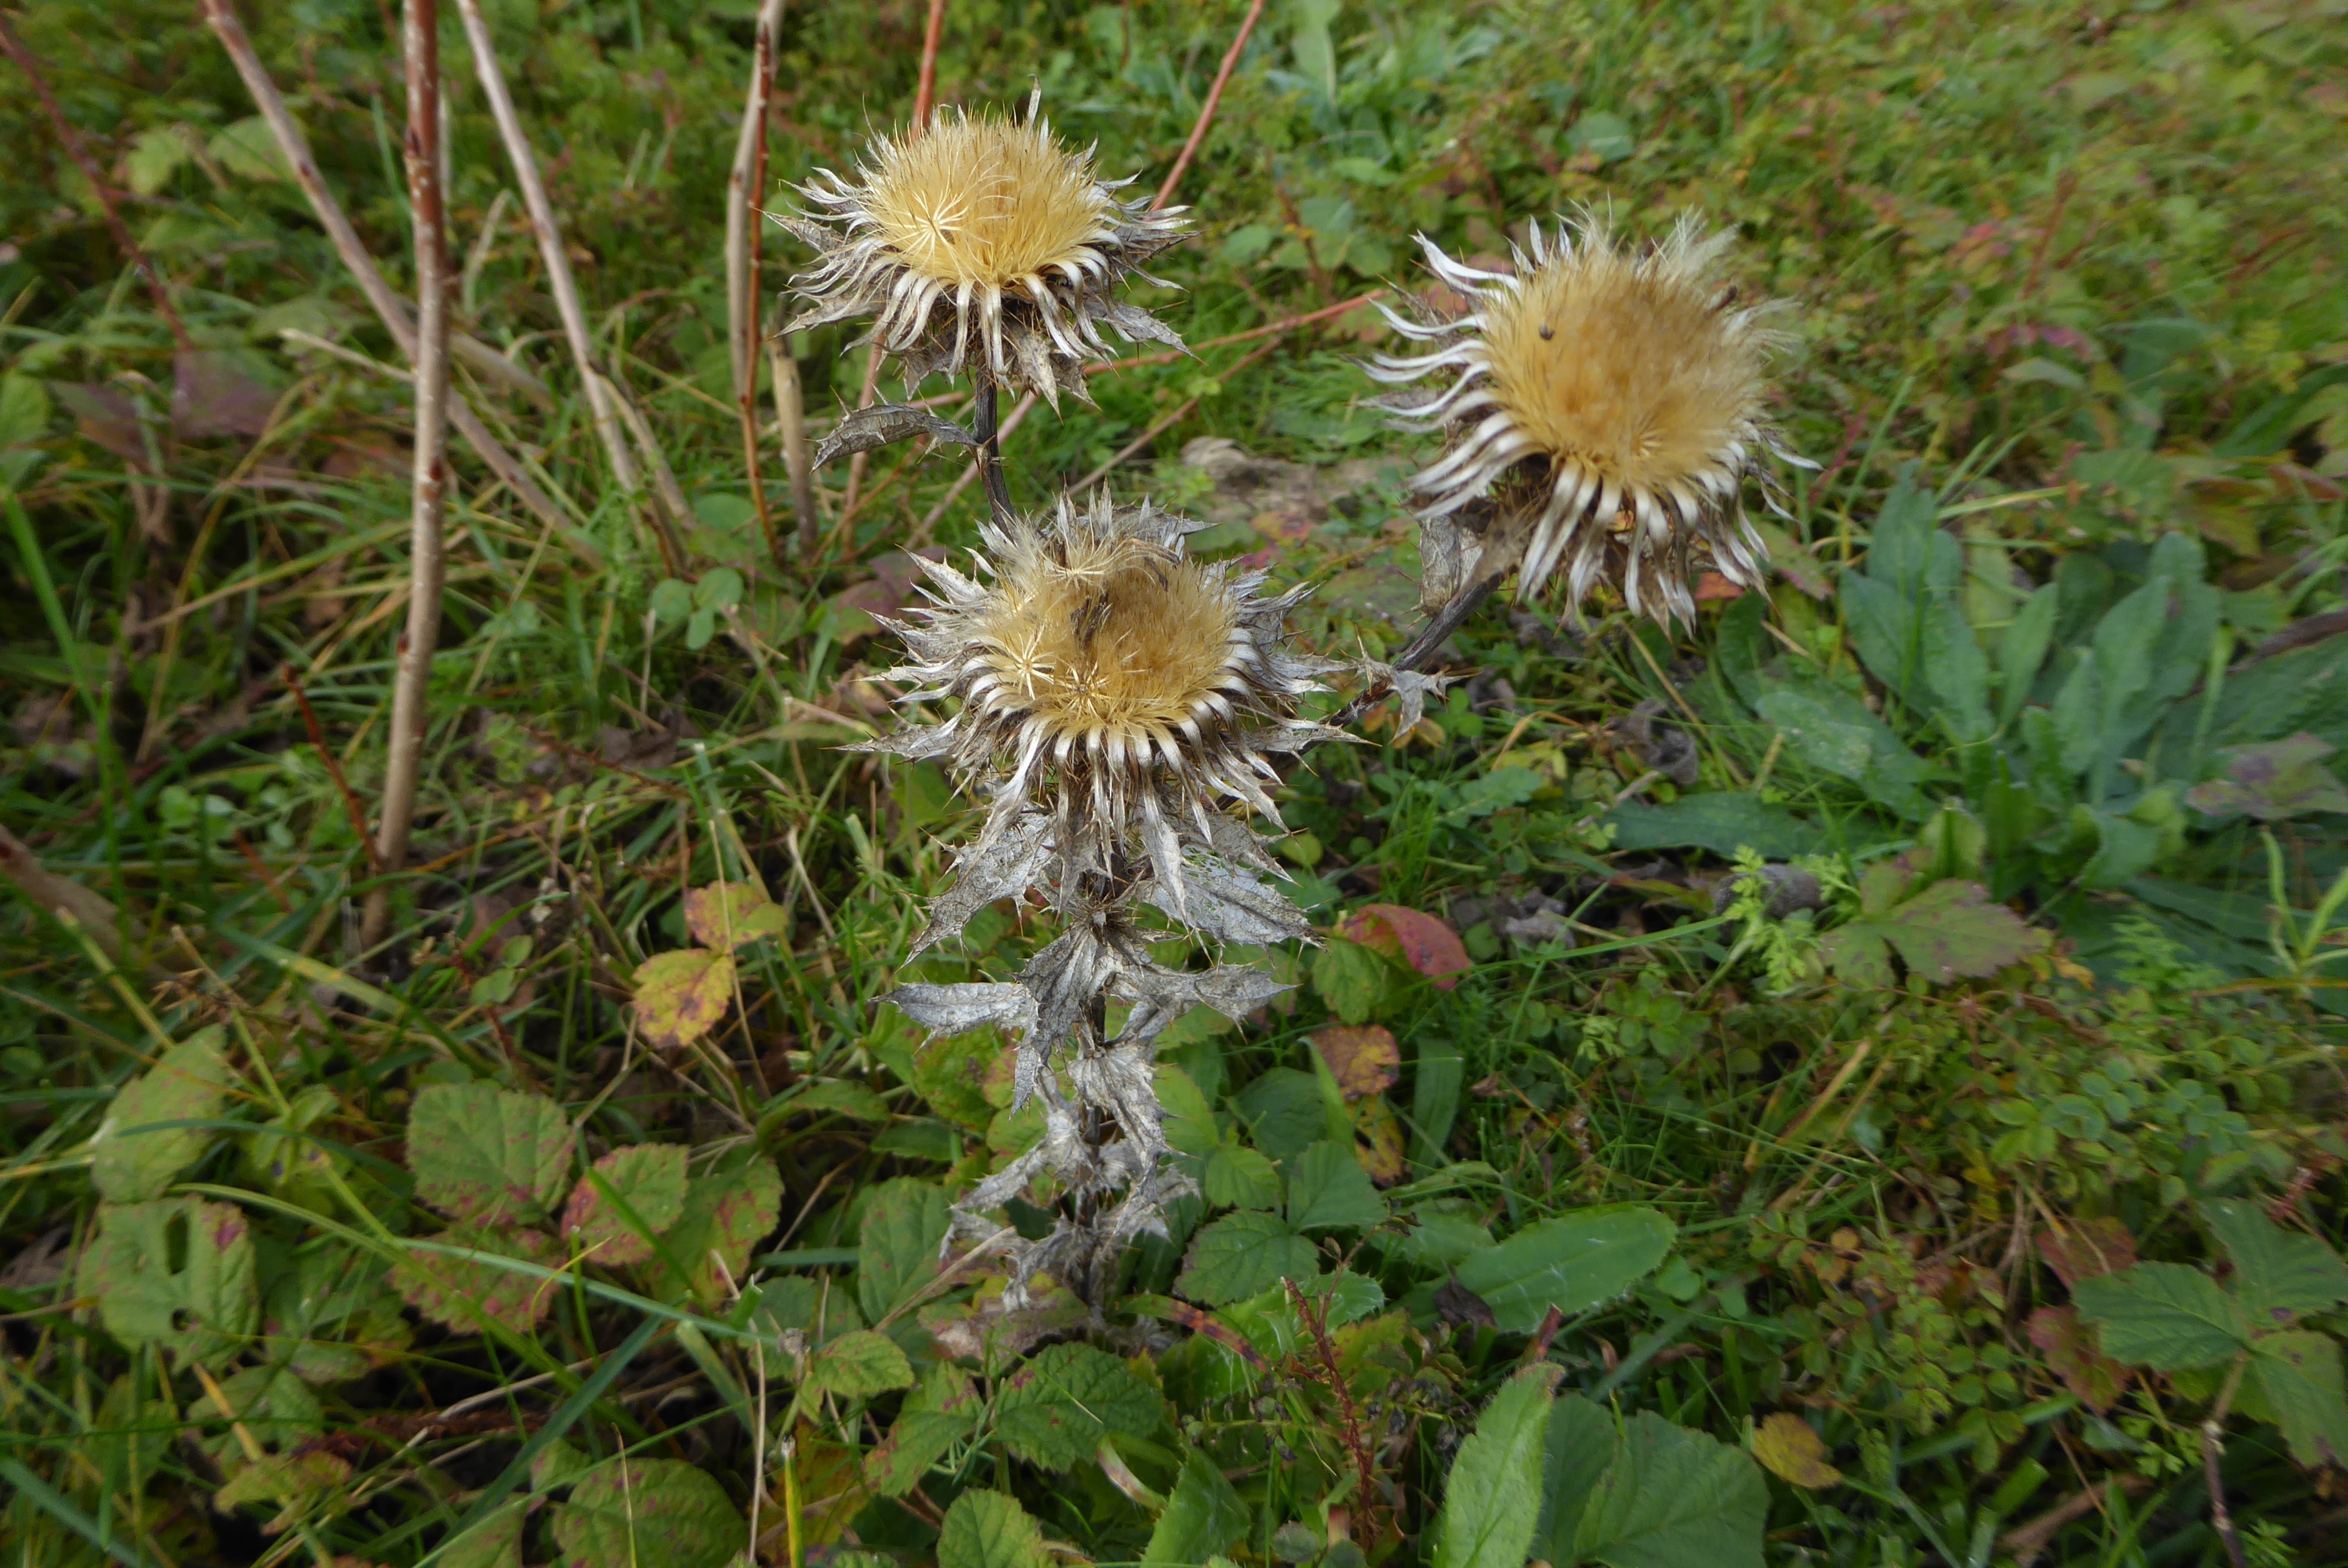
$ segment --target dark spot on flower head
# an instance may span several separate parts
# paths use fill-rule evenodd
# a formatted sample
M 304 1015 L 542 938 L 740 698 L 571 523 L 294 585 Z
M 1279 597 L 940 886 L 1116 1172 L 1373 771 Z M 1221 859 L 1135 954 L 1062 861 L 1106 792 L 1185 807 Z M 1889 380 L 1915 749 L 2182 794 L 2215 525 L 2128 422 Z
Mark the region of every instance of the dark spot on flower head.
M 1539 336 L 1544 341 L 1553 340 L 1555 334 L 1553 327 L 1550 323 L 1542 323 L 1538 329 Z

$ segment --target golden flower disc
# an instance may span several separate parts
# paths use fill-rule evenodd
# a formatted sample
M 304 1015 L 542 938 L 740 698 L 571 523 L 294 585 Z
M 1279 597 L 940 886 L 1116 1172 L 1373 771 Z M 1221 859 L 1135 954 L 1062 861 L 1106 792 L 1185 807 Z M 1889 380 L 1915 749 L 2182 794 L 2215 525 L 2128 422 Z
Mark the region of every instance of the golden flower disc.
M 1538 449 L 1597 475 L 1631 493 L 1666 494 L 1712 470 L 1754 419 L 1760 405 L 1764 371 L 1759 340 L 1716 307 L 1716 293 L 1682 273 L 1639 266 L 1635 258 L 1613 248 L 1586 247 L 1577 253 L 1558 255 L 1526 277 L 1520 290 L 1489 300 L 1484 311 L 1492 398 Z
M 1000 288 L 1069 261 L 1086 243 L 1103 239 L 1113 216 L 1107 195 L 1080 159 L 1058 148 L 1045 126 L 987 117 L 942 117 L 923 136 L 880 143 L 866 210 L 885 243 L 906 268 L 941 283 Z

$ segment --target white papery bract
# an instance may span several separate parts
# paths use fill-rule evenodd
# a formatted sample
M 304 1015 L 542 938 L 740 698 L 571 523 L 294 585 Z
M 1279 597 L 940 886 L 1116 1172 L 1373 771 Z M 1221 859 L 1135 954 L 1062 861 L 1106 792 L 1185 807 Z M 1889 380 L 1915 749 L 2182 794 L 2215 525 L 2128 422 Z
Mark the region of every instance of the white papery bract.
M 1632 611 L 1669 624 L 1694 620 L 1691 577 L 1708 565 L 1742 588 L 1761 586 L 1766 550 L 1742 509 L 1745 482 L 1754 478 L 1775 504 L 1769 457 L 1798 462 L 1764 413 L 1766 360 L 1783 338 L 1766 325 L 1773 305 L 1744 305 L 1714 274 L 1728 241 L 1687 218 L 1660 244 L 1634 251 L 1593 220 L 1532 229 L 1509 273 L 1466 267 L 1421 237 L 1429 268 L 1472 307 L 1455 320 L 1386 315 L 1405 337 L 1439 346 L 1418 357 L 1377 356 L 1368 373 L 1390 385 L 1457 373 L 1447 388 L 1384 401 L 1410 427 L 1454 432 L 1443 456 L 1408 482 L 1420 502 L 1429 610 L 1515 565 L 1522 600 L 1560 577 L 1570 608 L 1602 583 L 1617 588 Z
M 910 388 L 933 372 L 978 371 L 995 384 L 1034 391 L 1056 405 L 1061 390 L 1086 400 L 1083 363 L 1114 357 L 1099 329 L 1105 323 L 1129 343 L 1149 340 L 1181 348 L 1180 338 L 1144 310 L 1112 296 L 1128 276 L 1159 284 L 1141 268 L 1188 231 L 1183 208 L 1149 211 L 1146 201 L 1121 201 L 1116 193 L 1132 182 L 1097 179 L 1091 153 L 1062 149 L 1032 103 L 1026 120 L 943 112 L 922 133 L 877 138 L 852 178 L 820 169 L 798 190 L 809 210 L 778 220 L 818 251 L 814 262 L 791 282 L 808 305 L 785 329 L 797 331 L 870 315 L 874 324 L 863 339 L 897 361 Z

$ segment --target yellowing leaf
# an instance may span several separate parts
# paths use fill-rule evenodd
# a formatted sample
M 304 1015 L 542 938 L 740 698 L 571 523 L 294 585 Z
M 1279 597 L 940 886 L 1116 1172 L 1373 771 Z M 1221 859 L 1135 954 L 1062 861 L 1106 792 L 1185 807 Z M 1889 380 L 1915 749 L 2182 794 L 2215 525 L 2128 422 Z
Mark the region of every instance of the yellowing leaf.
M 844 1398 L 861 1398 L 911 1386 L 915 1378 L 904 1351 L 884 1335 L 871 1330 L 855 1330 L 831 1340 L 814 1354 L 805 1386 L 809 1392 L 836 1394 Z
M 479 1259 L 417 1250 L 393 1270 L 393 1282 L 403 1299 L 427 1317 L 462 1334 L 483 1332 L 483 1317 L 520 1334 L 544 1318 L 560 1281 Z M 434 1244 L 556 1269 L 563 1266 L 563 1251 L 552 1237 L 535 1230 L 494 1231 L 461 1224 L 426 1239 Z
M 1399 1080 L 1400 1050 L 1392 1031 L 1383 1026 L 1353 1027 L 1339 1025 L 1320 1030 L 1308 1037 L 1335 1079 L 1345 1101 L 1352 1102 L 1382 1092 Z
M 633 1006 L 650 1041 L 655 1045 L 682 1046 L 707 1032 L 725 1014 L 731 997 L 736 964 L 729 952 L 696 948 L 660 954 L 645 961 L 635 972 Z
M 1828 1461 L 1828 1448 L 1817 1431 L 1797 1415 L 1782 1411 L 1769 1415 L 1756 1427 L 1752 1448 L 1755 1458 L 1766 1468 L 1791 1484 L 1809 1490 L 1821 1490 L 1839 1484 L 1843 1474 Z
M 764 889 L 753 884 L 720 882 L 687 892 L 684 900 L 685 921 L 695 940 L 706 948 L 724 950 L 760 937 L 780 935 L 785 927 L 782 907 L 772 903 Z
M 1382 1095 L 1361 1100 L 1354 1106 L 1355 1132 L 1354 1152 L 1356 1161 L 1377 1186 L 1388 1186 L 1401 1180 L 1408 1172 L 1405 1133 L 1401 1122 Z

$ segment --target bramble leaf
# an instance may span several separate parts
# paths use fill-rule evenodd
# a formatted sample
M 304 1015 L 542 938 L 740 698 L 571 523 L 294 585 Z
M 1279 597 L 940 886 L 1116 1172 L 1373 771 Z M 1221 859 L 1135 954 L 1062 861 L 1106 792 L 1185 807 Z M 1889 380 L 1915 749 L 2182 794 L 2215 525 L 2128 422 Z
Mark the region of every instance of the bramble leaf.
M 762 937 L 781 935 L 785 925 L 784 911 L 769 898 L 764 888 L 755 884 L 718 882 L 689 891 L 684 897 L 685 920 L 692 938 L 705 948 L 726 950 Z
M 1351 1102 L 1384 1092 L 1399 1080 L 1400 1051 L 1394 1034 L 1383 1026 L 1373 1025 L 1365 1027 L 1331 1026 L 1307 1037 L 1330 1069 L 1345 1100 Z
M 2048 1365 L 2084 1405 L 2099 1414 L 2107 1413 L 2126 1389 L 2126 1368 L 2100 1351 L 2096 1333 L 2084 1322 L 2075 1306 L 2038 1307 L 2028 1319 L 2027 1331 L 2030 1340 L 2045 1358 Z
M 574 1487 L 569 1501 L 554 1508 L 553 1532 L 567 1568 L 633 1568 L 654 1562 L 662 1568 L 731 1568 L 748 1544 L 743 1518 L 714 1476 L 685 1460 L 623 1458 L 595 1469 Z
M 220 1116 L 233 1074 L 221 1058 L 226 1031 L 212 1025 L 163 1053 L 147 1071 L 120 1091 L 92 1139 L 91 1178 L 101 1198 L 112 1203 L 129 1203 L 160 1197 L 180 1173 L 200 1160 L 216 1134 L 209 1128 L 157 1124 L 214 1120 Z
M 878 1323 L 902 1301 L 910 1298 L 937 1276 L 940 1245 L 950 1224 L 951 1200 L 940 1187 L 911 1178 L 900 1178 L 875 1188 L 867 1197 L 859 1238 L 857 1299 L 868 1320 Z
M 946 1511 L 936 1546 L 938 1568 L 1049 1568 L 1050 1559 L 1045 1550 L 1040 1525 L 1010 1495 L 992 1490 L 974 1489 L 963 1492 Z
M 769 1160 L 756 1159 L 746 1166 L 695 1177 L 687 1184 L 683 1211 L 674 1227 L 663 1234 L 661 1252 L 688 1270 L 688 1279 L 680 1282 L 664 1260 L 660 1265 L 659 1295 L 672 1302 L 688 1292 L 708 1303 L 726 1299 L 747 1275 L 754 1245 L 773 1231 L 778 1220 L 782 1189 L 781 1179 Z
M 2074 1289 L 2074 1300 L 2083 1317 L 2098 1324 L 2103 1352 L 2122 1362 L 2168 1372 L 2212 1365 L 2238 1354 L 2249 1341 L 2248 1325 L 2240 1306 L 2199 1269 L 2174 1264 L 2143 1263 L 2116 1274 L 2083 1280 Z
M 1844 1477 L 1828 1460 L 1828 1449 L 1816 1430 L 1797 1414 L 1781 1411 L 1771 1414 L 1755 1426 L 1752 1454 L 1763 1466 L 1789 1483 L 1809 1490 L 1821 1490 L 1838 1485 Z
M 863 1457 L 863 1477 L 880 1495 L 894 1497 L 910 1491 L 942 1456 L 973 1431 L 982 1404 L 970 1375 L 949 1362 L 933 1363 L 914 1393 L 908 1396 L 884 1440 Z
M 1586 1501 L 1576 1534 L 1577 1555 L 1618 1568 L 1760 1568 L 1768 1494 L 1759 1468 L 1749 1455 L 1695 1431 L 1682 1429 L 1648 1410 L 1632 1416 L 1612 1464 Z
M 1302 1233 L 1367 1229 L 1385 1221 L 1388 1208 L 1349 1146 L 1323 1140 L 1310 1146 L 1292 1161 L 1288 1184 L 1288 1216 L 1290 1226 Z
M 1220 1469 L 1202 1450 L 1192 1449 L 1153 1530 L 1142 1559 L 1144 1568 L 1180 1568 L 1207 1562 L 1231 1548 L 1245 1535 L 1250 1520 L 1249 1509 Z
M 588 1260 L 612 1267 L 635 1264 L 650 1258 L 654 1251 L 651 1239 L 672 1227 L 683 1214 L 687 1185 L 685 1147 L 678 1144 L 648 1144 L 619 1148 L 599 1159 L 573 1188 L 561 1217 L 561 1231 Z M 613 1201 L 632 1213 L 634 1225 Z
M 2251 1354 L 2249 1380 L 2256 1396 L 2244 1401 L 2245 1411 L 2273 1420 L 2282 1431 L 2295 1460 L 2307 1468 L 2338 1464 L 2348 1456 L 2348 1399 L 2344 1399 L 2339 1344 L 2328 1336 L 2309 1329 L 2262 1335 Z
M 2238 1271 L 2232 1288 L 2259 1326 L 2271 1327 L 2300 1316 L 2326 1312 L 2348 1297 L 2348 1266 L 2330 1245 L 2316 1237 L 2287 1232 L 2274 1224 L 2256 1204 L 2240 1200 L 2211 1200 L 2200 1205 L 2205 1219 Z
M 1250 1210 L 1229 1214 L 1199 1231 L 1191 1241 L 1175 1286 L 1182 1296 L 1211 1307 L 1261 1295 L 1284 1279 L 1304 1279 L 1317 1273 L 1317 1254 L 1311 1241 L 1297 1234 L 1277 1214 Z
M 811 1391 L 857 1399 L 912 1386 L 915 1378 L 903 1350 L 885 1336 L 866 1328 L 839 1336 L 815 1352 L 809 1366 L 805 1388 Z
M 98 1209 L 98 1234 L 84 1252 L 77 1289 L 98 1302 L 99 1319 L 109 1334 L 127 1345 L 158 1344 L 180 1359 L 217 1365 L 236 1355 L 260 1325 L 254 1252 L 244 1214 L 233 1205 L 185 1197 L 121 1205 L 105 1204 Z
M 426 1317 L 461 1334 L 482 1332 L 482 1316 L 517 1333 L 526 1332 L 544 1317 L 561 1281 L 498 1266 L 493 1263 L 419 1251 L 413 1253 L 393 1270 L 393 1283 L 402 1298 Z M 423 1240 L 513 1259 L 551 1269 L 560 1269 L 565 1261 L 562 1248 L 552 1237 L 533 1229 L 494 1230 L 460 1224 Z
M 655 1045 L 680 1046 L 702 1036 L 723 1017 L 731 999 L 736 964 L 730 952 L 694 947 L 657 955 L 639 966 L 635 972 L 633 1005 L 644 1028 L 647 1040 Z
M 1147 1438 L 1164 1418 L 1159 1395 L 1115 1357 L 1086 1345 L 1052 1346 L 1030 1359 L 997 1387 L 994 1430 L 1008 1449 L 1019 1458 L 1054 1471 L 1065 1471 L 1092 1455 L 1105 1437 Z
M 410 1114 L 407 1150 L 418 1196 L 458 1220 L 483 1225 L 523 1225 L 538 1222 L 561 1189 L 573 1149 L 573 1134 L 559 1104 L 542 1096 L 516 1093 L 484 1083 L 428 1085 L 417 1094 Z

